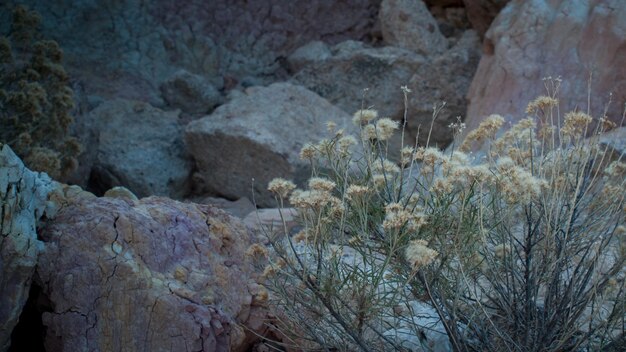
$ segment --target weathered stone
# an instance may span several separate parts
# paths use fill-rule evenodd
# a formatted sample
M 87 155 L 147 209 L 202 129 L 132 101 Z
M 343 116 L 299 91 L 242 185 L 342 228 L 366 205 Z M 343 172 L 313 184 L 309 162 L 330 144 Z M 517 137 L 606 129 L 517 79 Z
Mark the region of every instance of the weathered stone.
M 198 171 L 194 178 L 194 187 L 197 192 L 206 192 L 233 199 L 254 195 L 254 201 L 260 207 L 275 206 L 275 200 L 266 189 L 269 182 L 276 177 L 290 178 L 301 183 L 310 176 L 309 163 L 299 159 L 299 153 L 304 143 L 315 142 L 327 136 L 324 125 L 328 121 L 335 121 L 339 128 L 352 128 L 349 115 L 314 93 L 302 87 L 287 83 L 276 83 L 266 87 L 254 87 L 247 90 L 245 96 L 235 99 L 217 108 L 213 114 L 188 124 L 185 134 L 185 139 L 189 150 L 195 160 Z
M 617 123 L 621 118 L 621 114 L 626 97 L 626 23 L 626 2 L 619 0 L 598 1 L 548 1 L 544 0 L 530 1 L 513 0 L 502 10 L 487 33 L 482 57 L 468 94 L 469 101 L 467 123 L 468 130 L 475 128 L 485 116 L 496 113 L 514 121 L 525 117 L 524 113 L 527 103 L 540 95 L 546 95 L 546 90 L 542 78 L 550 76 L 563 78 L 559 88 L 560 112 L 566 112 L 576 109 L 585 111 L 589 108 L 595 118 L 600 117 L 609 98 L 608 93 L 613 93 L 607 116 Z M 593 72 L 591 83 L 591 106 L 587 106 L 589 72 Z
M 39 12 L 43 17 L 42 30 L 60 43 L 65 53 L 67 69 L 73 78 L 79 80 L 89 95 L 99 95 L 106 99 L 117 98 L 145 101 L 157 107 L 162 102 L 158 88 L 163 79 L 182 69 L 192 73 L 214 78 L 230 76 L 240 81 L 246 76 L 267 78 L 280 69 L 279 57 L 285 57 L 296 48 L 312 40 L 323 39 L 333 44 L 346 39 L 363 39 L 373 27 L 380 0 L 345 0 L 337 1 L 315 0 L 305 2 L 289 0 L 231 0 L 147 1 L 133 0 L 118 2 L 102 1 L 25 0 L 20 2 Z M 10 23 L 11 2 L 2 1 L 0 7 L 0 33 L 5 33 Z
M 91 112 L 86 118 L 88 126 L 97 136 L 95 144 L 88 148 L 95 154 L 90 177 L 90 187 L 97 191 L 102 192 L 116 186 L 124 186 L 139 197 L 154 195 L 164 195 L 172 197 L 180 197 L 184 195 L 192 164 L 186 158 L 182 139 L 184 131 L 178 119 L 179 112 L 166 112 L 153 107 L 146 103 L 117 99 L 102 104 Z
M 466 95 L 480 56 L 480 46 L 479 39 L 475 32 L 470 30 L 465 32 L 455 45 L 445 53 L 427 60 L 421 56 L 406 50 L 394 47 L 368 48 L 363 43 L 350 41 L 339 44 L 332 48 L 333 57 L 313 62 L 294 75 L 293 81 L 303 85 L 317 93 L 348 113 L 352 113 L 361 108 L 363 104 L 377 109 L 382 116 L 389 116 L 398 120 L 402 119 L 405 107 L 403 94 L 400 87 L 406 86 L 413 91 L 408 94 L 409 98 L 406 141 L 410 144 L 414 143 L 418 128 L 421 132 L 419 142 L 424 145 L 430 127 L 434 104 L 446 101 L 446 106 L 436 119 L 430 141 L 432 145 L 445 146 L 453 139 L 447 124 L 456 121 L 456 116 L 466 116 Z M 395 150 L 400 141 L 393 140 Z M 368 88 L 364 101 L 364 88 Z
M 254 269 L 244 253 L 256 239 L 240 221 L 213 207 L 173 201 L 165 198 L 151 197 L 132 202 L 121 199 L 103 198 L 87 200 L 83 198 L 68 198 L 53 221 L 49 222 L 40 234 L 46 246 L 41 255 L 38 270 L 43 292 L 52 303 L 49 312 L 43 313 L 43 322 L 46 327 L 45 346 L 50 351 L 102 350 L 170 351 L 174 350 L 245 351 L 266 330 L 262 322 L 267 316 L 262 289 L 254 280 Z
M 332 47 L 332 57 L 311 62 L 293 77 L 292 81 L 302 85 L 313 91 L 350 114 L 361 108 L 363 104 L 377 109 L 381 115 L 399 118 L 404 110 L 403 96 L 400 87 L 408 84 L 410 79 L 420 66 L 426 63 L 426 59 L 408 50 L 395 47 L 369 48 L 361 42 L 347 41 Z M 364 101 L 364 89 L 368 90 Z
M 383 0 L 381 4 L 380 13 L 380 19 L 383 38 L 386 44 L 411 50 L 422 55 L 440 54 L 447 49 L 448 44 L 446 39 L 440 32 L 436 21 L 430 13 L 422 0 Z
M 332 56 L 329 46 L 325 43 L 321 41 L 313 41 L 295 50 L 292 54 L 288 56 L 287 60 L 289 64 L 290 70 L 296 72 L 309 64 L 325 60 Z
M 11 334 L 16 325 L 28 296 L 33 276 L 43 244 L 38 238 L 36 231 L 39 219 L 46 213 L 47 197 L 54 187 L 54 183 L 46 174 L 34 172 L 27 169 L 22 162 L 7 145 L 2 145 L 0 152 L 0 299 L 0 351 L 7 351 L 11 342 Z
M 182 70 L 177 72 L 164 82 L 160 87 L 163 98 L 171 107 L 180 109 L 184 112 L 191 114 L 203 114 L 210 113 L 214 107 L 220 104 L 223 99 L 217 88 L 204 77 Z

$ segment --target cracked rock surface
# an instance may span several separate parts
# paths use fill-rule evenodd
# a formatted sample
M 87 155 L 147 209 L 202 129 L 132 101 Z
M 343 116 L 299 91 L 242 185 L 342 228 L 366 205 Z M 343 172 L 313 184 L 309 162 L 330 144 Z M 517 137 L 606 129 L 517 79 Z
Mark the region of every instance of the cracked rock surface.
M 43 313 L 42 321 L 47 328 L 45 344 L 48 351 L 117 351 L 121 350 L 154 351 L 246 351 L 256 338 L 254 333 L 263 334 L 263 322 L 267 312 L 259 298 L 261 288 L 254 282 L 251 264 L 243 256 L 254 239 L 241 222 L 214 207 L 174 201 L 166 198 L 152 197 L 140 200 L 107 198 L 77 197 L 66 194 L 57 196 L 61 205 L 56 217 L 41 232 L 46 245 L 41 255 L 38 272 L 44 292 L 52 303 L 52 312 Z
M 42 242 L 37 239 L 36 227 L 38 219 L 45 213 L 47 195 L 54 186 L 53 181 L 45 174 L 30 171 L 6 144 L 0 148 L 0 351 L 5 351 L 9 348 L 11 334 L 18 321 L 22 309 L 27 299 L 32 278 L 39 254 L 42 249 Z

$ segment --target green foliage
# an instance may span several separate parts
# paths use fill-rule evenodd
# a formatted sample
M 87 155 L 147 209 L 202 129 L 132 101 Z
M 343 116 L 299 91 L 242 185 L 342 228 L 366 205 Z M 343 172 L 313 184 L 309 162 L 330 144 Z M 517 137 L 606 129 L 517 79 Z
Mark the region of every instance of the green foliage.
M 69 136 L 68 132 L 73 119 L 70 111 L 74 108 L 73 93 L 69 86 L 69 78 L 62 65 L 62 51 L 55 41 L 42 39 L 37 31 L 40 21 L 38 14 L 19 5 L 14 11 L 11 29 L 7 36 L 0 36 L 0 123 L 3 127 L 0 131 L 0 142 L 10 145 L 32 170 L 46 172 L 55 178 L 65 177 L 77 167 L 76 157 L 80 154 L 82 148 L 77 139 Z
M 277 325 L 286 344 L 309 350 L 382 351 L 396 350 L 519 351 L 599 350 L 616 343 L 626 332 L 626 202 L 626 162 L 600 146 L 597 135 L 615 126 L 605 118 L 596 119 L 580 111 L 558 116 L 558 81 L 547 81 L 548 95 L 533 101 L 526 111 L 530 116 L 502 132 L 504 118 L 492 114 L 455 149 L 448 153 L 423 146 L 403 147 L 399 162 L 388 161 L 388 139 L 399 124 L 378 117 L 374 110 L 360 110 L 353 119 L 360 129 L 359 139 L 331 129 L 330 138 L 304 147 L 301 156 L 311 162 L 313 173 L 307 190 L 297 190 L 289 181 L 278 179 L 268 185 L 283 209 L 287 201 L 296 209 L 301 232 L 289 236 L 286 222 L 283 229 L 267 229 L 272 252 L 257 262 L 265 266 L 264 279 L 277 315 Z M 450 126 L 457 137 L 465 125 L 458 123 Z M 598 126 L 591 138 L 584 138 L 593 122 Z M 558 128 L 550 122 L 563 120 Z M 476 156 L 471 150 L 482 150 Z

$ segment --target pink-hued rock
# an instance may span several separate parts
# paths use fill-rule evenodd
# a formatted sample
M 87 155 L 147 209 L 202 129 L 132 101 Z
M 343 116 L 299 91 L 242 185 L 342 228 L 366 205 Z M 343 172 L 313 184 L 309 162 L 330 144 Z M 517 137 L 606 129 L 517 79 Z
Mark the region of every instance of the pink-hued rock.
M 446 50 L 448 44 L 446 39 L 440 32 L 436 21 L 422 0 L 383 0 L 381 4 L 380 13 L 380 20 L 383 39 L 386 44 L 411 50 L 419 54 L 424 55 L 439 54 Z
M 244 254 L 255 238 L 240 221 L 213 207 L 153 197 L 136 200 L 127 199 L 70 197 L 40 234 L 46 246 L 40 257 L 38 272 L 43 292 L 51 302 L 51 312 L 45 312 L 42 318 L 47 330 L 45 340 L 46 349 L 50 351 L 108 351 L 125 350 L 148 351 L 246 351 L 258 339 L 254 333 L 264 333 L 263 321 L 267 315 L 260 286 L 255 283 L 253 266 Z
M 560 76 L 563 80 L 559 89 L 560 109 L 562 113 L 577 109 L 588 111 L 587 100 L 589 71 L 593 72 L 591 87 L 591 112 L 594 117 L 600 117 L 609 98 L 608 93 L 613 92 L 612 103 L 609 108 L 608 117 L 617 123 L 621 118 L 621 114 L 626 97 L 626 11 L 626 3 L 622 0 L 602 0 L 582 1 L 546 0 L 527 1 L 513 0 L 502 10 L 487 33 L 484 45 L 484 52 L 468 94 L 469 104 L 466 122 L 468 130 L 475 128 L 485 116 L 497 113 L 513 120 L 524 118 L 527 103 L 539 95 L 545 95 L 545 88 L 541 78 Z

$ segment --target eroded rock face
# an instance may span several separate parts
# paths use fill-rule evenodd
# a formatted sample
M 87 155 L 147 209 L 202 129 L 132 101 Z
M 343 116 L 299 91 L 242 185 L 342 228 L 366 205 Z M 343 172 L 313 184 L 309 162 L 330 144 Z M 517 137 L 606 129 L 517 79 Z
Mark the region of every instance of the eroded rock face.
M 183 127 L 180 122 L 178 111 L 166 112 L 143 102 L 115 99 L 104 103 L 88 114 L 85 122 L 96 137 L 93 145 L 86 146 L 87 154 L 91 154 L 91 164 L 90 186 L 102 192 L 116 186 L 124 186 L 139 197 L 158 195 L 176 198 L 183 196 L 186 191 L 191 165 L 185 154 L 183 140 Z
M 2 145 L 0 151 L 0 292 L 0 351 L 5 351 L 9 348 L 11 335 L 17 323 L 28 296 L 29 290 L 39 254 L 43 248 L 43 244 L 38 238 L 36 231 L 37 223 L 46 211 L 47 195 L 54 187 L 54 183 L 46 174 L 34 172 L 27 169 L 22 162 L 7 145 Z
M 43 32 L 58 41 L 66 53 L 66 65 L 71 76 L 82 81 L 88 94 L 101 96 L 106 99 L 117 98 L 145 101 L 157 106 L 162 102 L 158 86 L 180 68 L 208 78 L 229 76 L 240 82 L 248 76 L 261 77 L 274 74 L 281 69 L 277 58 L 285 56 L 296 48 L 310 41 L 322 38 L 333 43 L 348 39 L 362 39 L 368 35 L 374 24 L 380 0 L 303 1 L 283 0 L 231 0 L 145 1 L 135 0 L 116 2 L 103 0 L 89 1 L 28 0 L 19 2 L 39 12 L 43 18 Z M 9 3 L 0 6 L 0 32 L 4 33 L 8 27 L 11 10 Z
M 267 317 L 261 289 L 253 279 L 253 269 L 244 252 L 255 240 L 242 223 L 217 208 L 153 197 L 137 201 L 128 199 L 73 197 L 67 193 L 56 218 L 44 228 L 41 235 L 45 243 L 38 270 L 43 292 L 52 303 L 52 311 L 43 313 L 43 322 L 47 329 L 45 344 L 48 351 L 111 351 L 124 349 L 142 351 L 182 351 L 186 350 L 223 351 L 245 351 L 257 337 L 251 332 L 264 333 L 263 320 Z M 247 332 L 238 323 L 251 330 Z
M 254 199 L 257 205 L 264 207 L 276 205 L 274 199 L 266 189 L 269 182 L 276 177 L 290 178 L 297 182 L 302 182 L 310 176 L 307 162 L 300 160 L 299 153 L 303 145 L 310 142 L 316 142 L 328 136 L 323 125 L 328 121 L 335 121 L 339 128 L 345 127 L 349 133 L 352 128 L 350 116 L 324 99 L 303 87 L 287 83 L 276 83 L 266 87 L 257 87 L 249 88 L 246 93 L 217 108 L 213 114 L 189 123 L 185 132 L 186 145 L 196 162 L 198 171 L 194 177 L 194 185 L 197 192 L 208 192 L 232 199 L 251 196 L 254 187 Z
M 411 50 L 422 55 L 440 54 L 447 49 L 447 39 L 440 33 L 437 23 L 422 0 L 383 0 L 381 4 L 380 13 L 380 20 L 383 39 L 386 44 Z
M 595 1 L 527 1 L 515 0 L 508 3 L 498 16 L 487 33 L 482 57 L 468 94 L 469 101 L 467 125 L 469 130 L 475 128 L 486 115 L 497 113 L 514 120 L 525 118 L 524 111 L 528 102 L 538 96 L 547 94 L 541 78 L 550 76 L 563 78 L 559 89 L 560 111 L 564 113 L 576 109 L 587 111 L 588 80 L 590 69 L 593 73 L 591 84 L 591 112 L 594 117 L 600 117 L 609 98 L 608 93 L 613 93 L 607 117 L 619 123 L 626 95 L 626 2 L 619 0 Z

